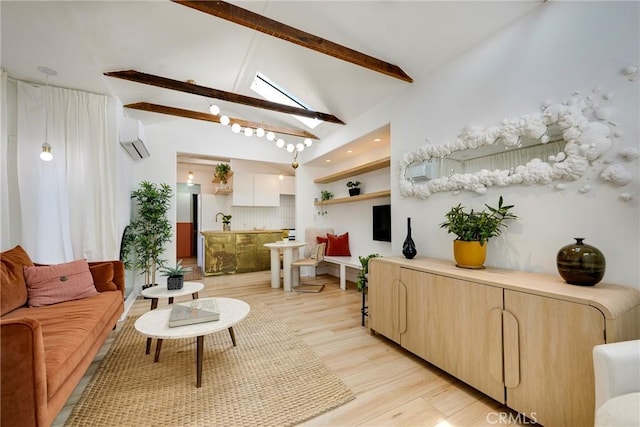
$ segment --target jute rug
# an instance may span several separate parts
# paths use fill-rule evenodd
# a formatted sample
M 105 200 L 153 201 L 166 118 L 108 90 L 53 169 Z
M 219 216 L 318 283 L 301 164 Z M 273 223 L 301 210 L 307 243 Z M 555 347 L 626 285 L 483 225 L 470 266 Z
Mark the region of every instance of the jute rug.
M 153 348 L 150 355 L 144 355 L 146 338 L 137 333 L 133 326 L 135 318 L 128 319 L 68 419 L 66 426 L 285 426 L 298 424 L 352 400 L 355 396 L 345 385 L 291 329 L 278 319 L 262 303 L 250 302 L 251 314 L 233 328 L 238 342 L 234 348 L 226 330 L 205 337 L 202 388 L 196 388 L 196 352 L 195 338 L 180 340 L 164 340 L 159 362 L 153 364 Z

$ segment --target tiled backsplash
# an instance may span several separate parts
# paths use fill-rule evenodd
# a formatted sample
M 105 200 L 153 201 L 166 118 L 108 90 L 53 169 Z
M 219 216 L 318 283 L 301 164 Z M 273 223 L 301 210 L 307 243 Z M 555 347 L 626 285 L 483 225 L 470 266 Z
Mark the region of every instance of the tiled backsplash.
M 239 230 L 251 230 L 255 227 L 269 229 L 290 229 L 295 228 L 295 196 L 291 195 L 280 195 L 280 207 L 250 207 L 234 206 L 229 209 L 232 216 L 232 229 Z

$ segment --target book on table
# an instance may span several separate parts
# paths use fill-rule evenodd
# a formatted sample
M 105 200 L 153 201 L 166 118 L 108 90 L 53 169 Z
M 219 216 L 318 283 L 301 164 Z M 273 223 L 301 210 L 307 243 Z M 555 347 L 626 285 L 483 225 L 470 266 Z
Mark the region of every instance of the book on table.
M 220 311 L 217 302 L 215 298 L 203 298 L 185 302 L 174 303 L 169 321 L 169 327 L 174 327 L 219 320 L 220 316 Z

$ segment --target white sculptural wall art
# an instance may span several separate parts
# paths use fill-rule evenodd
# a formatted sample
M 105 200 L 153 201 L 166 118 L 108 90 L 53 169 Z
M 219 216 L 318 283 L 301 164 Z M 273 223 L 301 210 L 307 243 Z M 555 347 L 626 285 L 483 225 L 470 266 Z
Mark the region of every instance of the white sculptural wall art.
M 483 194 L 492 186 L 502 187 L 515 184 L 549 184 L 555 181 L 574 181 L 584 175 L 588 167 L 603 156 L 612 146 L 612 138 L 622 136 L 622 130 L 613 130 L 618 126 L 612 119 L 612 110 L 607 104 L 613 97 L 613 93 L 604 93 L 601 87 L 596 87 L 591 95 L 580 98 L 580 92 L 575 91 L 571 99 L 562 103 L 545 102 L 541 112 L 503 120 L 500 125 L 488 127 L 468 126 L 453 142 L 446 144 L 428 144 L 403 155 L 400 164 L 400 192 L 403 197 L 413 197 L 425 199 L 437 192 L 458 192 L 462 190 Z M 407 167 L 421 163 L 446 158 L 460 151 L 501 144 L 502 149 L 518 148 L 523 139 L 536 139 L 543 145 L 550 141 L 550 129 L 554 129 L 554 133 L 559 133 L 564 142 L 564 150 L 545 159 L 534 158 L 523 164 L 509 168 L 489 170 L 483 169 L 476 172 L 443 174 L 425 182 L 417 182 L 407 177 Z M 601 179 L 619 186 L 627 185 L 633 178 L 622 164 L 615 163 L 607 166 L 600 174 Z M 635 161 L 640 155 L 636 149 L 627 149 L 619 154 L 626 162 Z M 627 201 L 633 198 L 629 193 L 621 193 L 620 199 Z M 556 191 L 567 189 L 566 184 L 559 182 L 555 187 Z M 591 190 L 591 185 L 583 185 L 579 191 L 585 193 Z M 627 67 L 620 73 L 628 77 L 632 67 Z M 629 78 L 632 83 L 636 80 Z

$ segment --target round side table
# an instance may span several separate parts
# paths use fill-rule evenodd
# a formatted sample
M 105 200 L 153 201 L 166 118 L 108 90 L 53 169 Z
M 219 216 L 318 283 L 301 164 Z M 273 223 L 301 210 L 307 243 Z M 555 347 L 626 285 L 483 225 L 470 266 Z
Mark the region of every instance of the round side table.
M 160 285 L 147 288 L 141 291 L 141 295 L 152 300 L 150 310 L 154 310 L 158 307 L 158 298 L 168 298 L 168 303 L 173 304 L 175 297 L 179 297 L 191 294 L 193 299 L 199 299 L 199 293 L 204 287 L 203 283 L 185 281 L 182 289 L 174 290 L 168 290 L 166 285 Z M 150 351 L 152 342 L 152 338 L 147 338 L 145 354 L 150 354 Z

